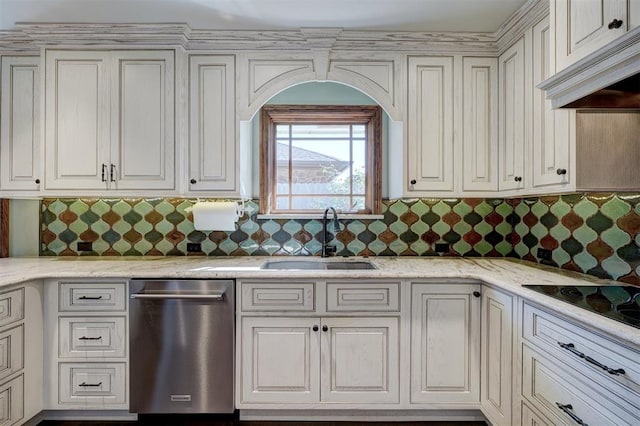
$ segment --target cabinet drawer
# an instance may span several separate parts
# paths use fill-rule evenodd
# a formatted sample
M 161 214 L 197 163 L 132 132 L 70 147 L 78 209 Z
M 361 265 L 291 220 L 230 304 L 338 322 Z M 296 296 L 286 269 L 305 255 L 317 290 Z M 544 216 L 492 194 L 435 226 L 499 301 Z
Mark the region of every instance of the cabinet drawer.
M 85 408 L 89 406 L 101 407 L 107 405 L 126 404 L 125 363 L 102 363 L 98 364 L 84 363 L 59 363 L 59 403 L 64 404 L 77 404 Z
M 316 282 L 291 282 L 283 283 L 275 282 L 271 283 L 257 282 L 241 282 L 242 290 L 242 311 L 315 311 L 315 296 Z
M 24 288 L 18 289 L 6 292 L 0 293 L 0 327 L 6 326 L 21 320 L 24 318 Z
M 125 317 L 60 317 L 59 322 L 59 356 L 63 358 L 82 357 L 124 357 L 126 336 L 125 327 Z
M 59 310 L 62 312 L 73 311 L 94 311 L 98 312 L 119 311 L 125 311 L 125 302 L 126 284 L 122 282 L 115 283 L 111 282 L 82 283 L 78 282 L 69 283 L 61 281 L 60 286 Z
M 528 405 L 523 402 L 522 404 L 521 417 L 521 426 L 551 426 L 551 423 L 534 412 Z
M 24 412 L 24 407 L 23 403 L 24 399 L 24 381 L 23 374 L 6 383 L 0 385 L 0 426 L 7 426 L 17 424 L 18 421 L 23 418 Z
M 0 333 L 0 381 L 22 369 L 24 364 L 24 357 L 23 348 L 24 332 L 23 325 L 22 325 Z
M 611 394 L 590 379 L 578 373 L 555 364 L 526 345 L 523 345 L 522 393 L 525 399 L 550 419 L 555 419 L 553 423 L 579 424 L 578 418 L 588 425 L 637 425 L 640 421 L 640 412 L 622 400 Z M 566 412 L 561 409 L 560 405 L 566 406 Z
M 617 383 L 629 388 L 638 394 L 637 404 L 640 408 L 640 353 L 582 328 L 560 318 L 525 303 L 524 306 L 523 337 L 529 341 L 543 352 L 553 353 L 555 357 L 599 382 L 603 380 L 613 383 Z M 588 357 L 592 362 L 580 357 L 577 352 L 581 353 Z M 611 369 L 605 371 L 604 367 Z
M 399 304 L 400 282 L 375 282 L 359 283 L 337 282 L 329 282 L 327 285 L 327 312 L 354 311 L 376 311 L 395 312 L 399 311 Z

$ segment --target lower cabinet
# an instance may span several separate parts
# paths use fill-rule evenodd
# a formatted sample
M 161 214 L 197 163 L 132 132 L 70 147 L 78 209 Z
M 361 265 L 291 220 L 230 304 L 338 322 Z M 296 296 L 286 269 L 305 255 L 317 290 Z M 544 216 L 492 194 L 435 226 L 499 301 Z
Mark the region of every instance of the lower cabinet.
M 242 321 L 242 402 L 253 403 L 307 403 L 322 402 L 357 403 L 399 403 L 399 359 L 398 318 L 377 317 L 373 318 L 356 317 L 334 318 L 298 318 L 244 317 Z
M 411 283 L 411 379 L 410 399 L 412 404 L 438 403 L 455 405 L 461 408 L 464 404 L 477 407 L 480 401 L 480 314 L 480 284 L 435 283 L 431 284 Z

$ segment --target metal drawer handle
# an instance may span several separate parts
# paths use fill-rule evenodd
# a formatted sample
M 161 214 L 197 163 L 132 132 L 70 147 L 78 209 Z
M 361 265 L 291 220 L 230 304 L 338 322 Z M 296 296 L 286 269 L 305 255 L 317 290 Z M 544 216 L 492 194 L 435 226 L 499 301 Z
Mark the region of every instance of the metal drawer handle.
M 98 300 L 102 299 L 102 296 L 95 296 L 97 297 L 89 296 L 81 296 L 77 299 L 82 300 Z
M 563 349 L 567 350 L 575 355 L 596 366 L 606 371 L 610 374 L 615 375 L 623 375 L 626 373 L 624 369 L 621 368 L 617 369 L 613 369 L 603 364 L 579 351 L 575 349 L 575 345 L 571 343 L 565 343 L 557 342 Z
M 140 293 L 130 294 L 131 299 L 161 300 L 179 299 L 180 300 L 209 300 L 220 301 L 224 299 L 224 293 L 210 294 L 160 294 Z
M 94 337 L 89 337 L 83 336 L 78 338 L 80 339 L 78 340 L 85 340 L 83 341 L 94 340 L 98 340 L 102 339 L 102 336 Z
M 581 420 L 576 414 L 572 412 L 573 408 L 571 404 L 567 404 L 563 405 L 557 402 L 556 403 L 557 407 L 566 414 L 575 422 L 579 425 L 585 426 L 589 426 Z
M 82 382 L 82 383 L 77 386 L 82 387 L 100 387 L 102 384 L 102 382 L 100 382 L 96 384 Z

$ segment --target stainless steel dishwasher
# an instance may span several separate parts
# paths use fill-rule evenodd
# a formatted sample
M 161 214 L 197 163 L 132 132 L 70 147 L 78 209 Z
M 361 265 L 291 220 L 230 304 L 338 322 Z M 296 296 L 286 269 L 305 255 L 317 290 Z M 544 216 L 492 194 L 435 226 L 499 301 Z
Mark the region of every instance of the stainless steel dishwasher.
M 233 390 L 234 352 L 234 280 L 153 280 L 133 279 L 130 284 L 130 413 L 230 413 L 234 411 Z

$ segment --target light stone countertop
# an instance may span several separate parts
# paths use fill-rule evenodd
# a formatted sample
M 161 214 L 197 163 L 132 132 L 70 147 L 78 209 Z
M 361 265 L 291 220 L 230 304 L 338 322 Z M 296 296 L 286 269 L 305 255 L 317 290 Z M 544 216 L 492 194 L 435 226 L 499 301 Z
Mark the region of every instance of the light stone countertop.
M 211 279 L 222 278 L 253 279 L 257 278 L 316 279 L 421 279 L 456 278 L 477 280 L 526 298 L 563 314 L 572 319 L 596 329 L 602 334 L 611 336 L 640 348 L 640 329 L 638 329 L 522 287 L 523 284 L 592 285 L 624 284 L 527 262 L 513 259 L 425 257 L 371 257 L 366 259 L 378 268 L 373 270 L 264 270 L 259 267 L 266 261 L 290 260 L 301 261 L 320 258 L 298 257 L 197 257 L 44 257 L 0 259 L 0 287 L 32 280 L 51 278 L 194 278 Z M 358 257 L 332 258 L 327 261 L 345 261 L 364 260 Z

